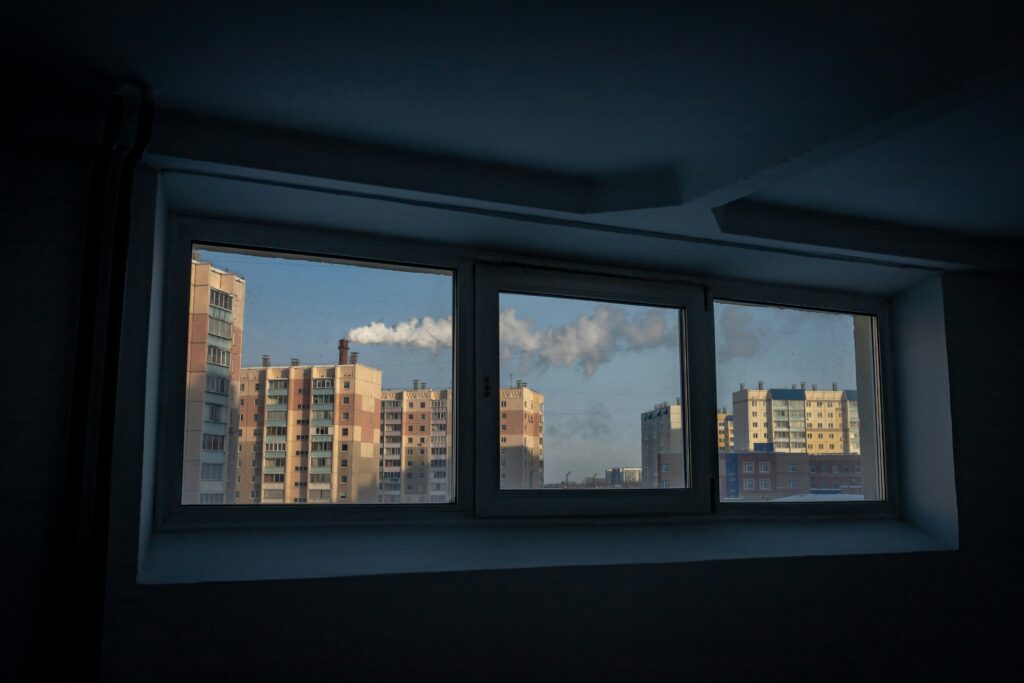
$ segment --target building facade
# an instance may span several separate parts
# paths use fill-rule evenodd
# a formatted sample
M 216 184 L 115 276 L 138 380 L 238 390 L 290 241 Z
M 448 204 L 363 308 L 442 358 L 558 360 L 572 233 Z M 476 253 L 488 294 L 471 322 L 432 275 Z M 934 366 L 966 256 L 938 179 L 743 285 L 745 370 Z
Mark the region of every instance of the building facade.
M 641 458 L 642 484 L 644 488 L 674 488 L 687 486 L 684 453 L 684 440 L 681 405 L 677 403 L 671 404 L 666 402 L 657 404 L 654 409 L 641 414 L 641 437 L 642 443 Z
M 240 400 L 238 467 L 236 482 L 238 503 L 294 504 L 301 503 L 379 503 L 381 420 L 381 370 L 349 361 L 347 345 L 342 351 L 337 365 L 300 365 L 295 358 L 290 366 L 273 366 L 265 355 L 263 367 L 242 368 L 239 391 Z
M 717 431 L 717 442 L 719 452 L 730 451 L 734 449 L 735 445 L 734 420 L 733 415 L 723 408 L 716 413 Z
M 543 456 L 544 434 L 544 395 L 529 388 L 525 382 L 517 381 L 516 387 L 500 388 L 499 423 L 500 489 L 541 489 L 544 482 L 544 460 Z
M 445 503 L 454 500 L 455 480 L 453 453 L 453 411 L 452 392 L 448 389 L 432 389 L 414 379 L 412 389 L 384 390 L 381 397 L 379 449 L 380 459 L 380 503 Z
M 810 494 L 819 495 L 832 495 L 843 494 L 853 499 L 860 498 L 864 495 L 861 458 L 860 454 L 821 454 L 772 451 L 765 447 L 757 451 L 728 452 L 719 454 L 720 497 L 724 501 L 767 501 Z
M 856 391 L 841 390 L 834 383 L 830 390 L 819 390 L 815 384 L 808 390 L 805 385 L 788 389 L 765 389 L 760 382 L 757 389 L 748 389 L 741 383 L 740 390 L 733 393 L 733 409 L 734 451 L 756 451 L 760 445 L 770 444 L 774 452 L 826 454 L 860 453 L 860 427 Z M 722 435 L 720 430 L 719 443 L 721 449 Z
M 236 460 L 239 412 L 239 381 L 244 326 L 245 278 L 194 257 L 191 264 L 186 377 L 186 402 L 183 455 L 182 504 L 222 504 L 235 502 Z

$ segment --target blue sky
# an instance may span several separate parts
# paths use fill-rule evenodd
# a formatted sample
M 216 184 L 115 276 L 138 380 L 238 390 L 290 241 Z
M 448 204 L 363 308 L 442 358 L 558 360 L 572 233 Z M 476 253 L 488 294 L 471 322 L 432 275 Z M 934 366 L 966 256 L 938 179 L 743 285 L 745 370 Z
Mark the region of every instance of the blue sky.
M 274 365 L 286 365 L 293 356 L 304 364 L 335 364 L 338 358 L 337 343 L 351 329 L 376 321 L 393 323 L 414 317 L 431 316 L 444 319 L 452 314 L 452 278 L 448 275 L 424 273 L 220 252 L 200 251 L 200 258 L 246 277 L 246 303 L 243 345 L 243 366 L 259 366 L 262 354 L 269 354 Z M 438 388 L 450 388 L 452 374 L 451 351 L 442 349 L 436 354 L 428 350 L 389 345 L 352 345 L 352 349 L 360 352 L 360 362 L 382 369 L 384 387 L 410 387 L 413 379 L 421 379 Z
M 503 312 L 501 378 L 503 386 L 520 378 L 545 395 L 545 478 L 548 483 L 560 482 L 569 470 L 571 480 L 582 481 L 611 467 L 640 465 L 640 415 L 662 401 L 674 402 L 680 393 L 677 314 L 674 310 L 502 293 L 499 304 Z M 337 362 L 337 340 L 356 328 L 378 322 L 390 327 L 414 318 L 444 321 L 452 315 L 452 277 L 445 275 L 203 250 L 199 257 L 247 278 L 243 365 L 259 365 L 262 354 L 269 354 L 274 365 L 285 365 L 295 356 L 304 364 Z M 715 306 L 718 404 L 731 406 L 731 394 L 743 382 L 752 388 L 760 380 L 768 387 L 786 387 L 802 381 L 824 387 L 855 388 L 853 317 L 848 315 L 721 303 Z M 405 388 L 418 378 L 439 389 L 452 386 L 451 347 L 432 350 L 407 343 L 352 343 L 362 363 L 382 369 L 384 387 Z

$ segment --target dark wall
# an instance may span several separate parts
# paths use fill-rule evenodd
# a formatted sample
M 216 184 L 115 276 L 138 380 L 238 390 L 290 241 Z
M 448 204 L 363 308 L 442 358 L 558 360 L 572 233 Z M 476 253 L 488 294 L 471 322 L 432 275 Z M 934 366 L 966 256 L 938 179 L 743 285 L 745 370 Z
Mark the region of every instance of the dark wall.
M 617 673 L 654 678 L 877 679 L 994 677 L 999 663 L 1014 663 L 1021 632 L 1021 521 L 1012 469 L 1019 412 L 1016 394 L 1024 383 L 1020 348 L 1024 287 L 1021 283 L 961 274 L 944 280 L 962 550 L 952 553 L 732 561 L 673 565 L 571 568 L 224 584 L 123 587 L 108 594 L 103 647 L 104 678 L 119 681 L 467 678 L 509 679 L 606 678 Z M 18 392 L 1 413 L 10 448 L 6 458 L 3 535 L 5 630 L 4 649 L 36 671 L 60 650 L 58 615 L 67 577 L 66 528 L 62 524 L 71 439 L 67 426 L 75 410 L 66 387 L 73 374 L 89 193 L 102 127 L 102 100 L 89 96 L 65 104 L 67 120 L 45 121 L 54 108 L 41 106 L 22 122 L 29 133 L 5 148 L 0 219 L 7 300 L 6 371 Z
M 0 555 L 5 579 L 0 583 L 3 599 L 3 651 L 12 653 L 4 661 L 37 665 L 55 626 L 54 611 L 70 600 L 67 512 L 72 413 L 82 407 L 72 405 L 78 338 L 83 250 L 99 145 L 104 131 L 105 93 L 86 87 L 39 87 L 5 83 L 5 139 L 0 148 L 0 270 L 3 287 L 3 333 L 0 338 L 8 396 L 0 416 L 7 454 L 2 477 L 4 492 L 0 499 L 5 523 L 0 528 Z

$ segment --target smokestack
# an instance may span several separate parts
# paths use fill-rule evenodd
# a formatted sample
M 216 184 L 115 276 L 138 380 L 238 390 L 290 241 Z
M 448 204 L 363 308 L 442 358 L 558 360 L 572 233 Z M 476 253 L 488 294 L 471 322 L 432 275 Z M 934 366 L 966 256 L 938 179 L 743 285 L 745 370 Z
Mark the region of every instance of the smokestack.
M 764 382 L 762 381 L 758 381 L 758 388 L 759 390 L 763 390 L 764 388 Z
M 339 365 L 347 365 L 349 361 L 349 340 L 343 338 L 338 341 L 339 359 Z
M 801 382 L 800 385 L 800 389 L 802 390 L 806 390 L 806 384 L 805 382 Z
M 358 362 L 359 352 L 355 351 L 351 353 L 351 364 L 355 365 Z
M 298 366 L 299 364 L 299 359 L 297 358 L 291 358 L 290 361 L 291 366 Z
M 414 379 L 413 382 L 413 390 L 419 390 L 420 386 L 420 382 L 419 379 Z
M 264 354 L 263 356 L 262 354 L 262 367 L 266 367 L 265 368 L 270 366 L 270 362 L 271 360 L 269 355 Z
M 833 391 L 838 390 L 838 385 L 835 381 L 834 383 L 833 381 L 832 386 Z

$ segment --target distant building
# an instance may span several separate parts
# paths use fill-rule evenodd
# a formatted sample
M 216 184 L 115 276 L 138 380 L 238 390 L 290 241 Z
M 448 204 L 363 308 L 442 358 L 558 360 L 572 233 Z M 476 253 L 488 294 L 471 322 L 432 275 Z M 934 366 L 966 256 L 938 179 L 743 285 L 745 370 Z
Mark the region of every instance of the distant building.
M 186 402 L 182 482 L 182 504 L 222 504 L 235 502 L 235 459 L 239 413 L 238 382 L 241 364 L 246 281 L 238 275 L 193 258 L 191 266 L 186 375 Z
M 517 381 L 515 387 L 500 388 L 499 423 L 500 487 L 504 489 L 541 489 L 544 481 L 543 467 L 544 423 L 544 395 L 529 388 L 525 382 Z
M 787 452 L 825 454 L 860 453 L 860 427 L 856 391 L 840 390 L 834 383 L 831 390 L 819 390 L 817 386 L 785 389 L 765 389 L 760 382 L 757 389 L 748 389 L 741 383 L 740 390 L 733 393 L 733 409 L 734 449 L 738 451 L 753 451 L 758 444 L 771 443 L 775 452 Z
M 735 448 L 734 421 L 733 415 L 723 408 L 716 413 L 718 448 L 719 452 L 731 451 Z
M 640 486 L 643 480 L 643 467 L 616 467 L 606 469 L 605 474 L 605 487 L 611 488 L 616 487 L 630 488 Z
M 777 498 L 808 494 L 846 495 L 852 499 L 864 497 L 861 454 L 818 454 L 772 451 L 768 445 L 761 450 L 719 453 L 720 498 L 724 501 L 769 501 Z
M 240 401 L 238 468 L 238 502 L 275 504 L 314 503 L 379 503 L 381 419 L 381 371 L 349 359 L 347 343 L 343 340 L 339 347 L 339 363 L 335 365 L 300 365 L 297 358 L 288 366 L 271 366 L 269 357 L 264 355 L 262 367 L 242 368 L 239 393 Z
M 641 414 L 641 431 L 642 447 L 641 454 L 642 484 L 644 488 L 672 488 L 687 486 L 684 463 L 684 444 L 681 406 L 678 401 L 674 404 L 664 403 L 657 404 L 653 410 Z
M 445 503 L 454 499 L 455 479 L 452 463 L 452 392 L 447 389 L 429 389 L 425 383 L 415 380 L 411 389 L 383 391 L 380 420 L 380 443 L 379 452 L 381 457 L 380 502 L 389 503 Z

